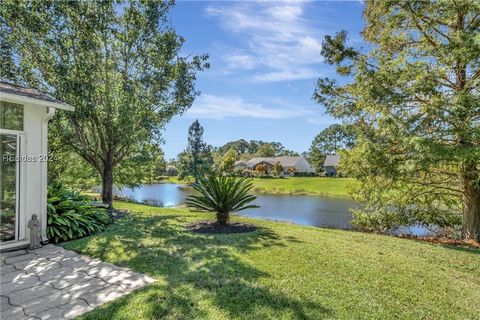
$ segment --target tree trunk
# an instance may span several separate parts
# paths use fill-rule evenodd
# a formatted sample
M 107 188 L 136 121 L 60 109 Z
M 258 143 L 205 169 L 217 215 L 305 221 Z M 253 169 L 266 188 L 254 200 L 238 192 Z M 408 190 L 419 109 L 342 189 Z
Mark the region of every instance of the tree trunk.
M 462 196 L 463 206 L 463 237 L 466 239 L 475 239 L 480 241 L 480 189 L 475 184 L 475 178 L 477 178 L 479 174 L 475 165 L 471 166 L 468 166 L 463 169 L 462 176 L 463 198 Z
M 223 213 L 217 212 L 216 216 L 217 218 L 217 222 L 218 224 L 223 226 L 227 225 L 228 220 L 229 218 L 229 214 L 227 213 Z
M 112 209 L 113 187 L 113 165 L 110 163 L 106 162 L 104 166 L 104 169 L 102 177 L 102 199 L 103 203 L 108 205 L 108 208 Z

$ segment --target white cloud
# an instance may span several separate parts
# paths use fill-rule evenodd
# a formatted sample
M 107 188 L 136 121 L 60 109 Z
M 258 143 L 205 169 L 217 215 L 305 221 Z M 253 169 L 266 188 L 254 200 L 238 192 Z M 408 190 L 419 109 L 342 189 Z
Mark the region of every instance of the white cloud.
M 245 54 L 233 54 L 231 55 L 225 56 L 224 59 L 227 63 L 230 68 L 235 69 L 237 68 L 250 70 L 255 68 L 256 64 L 255 60 L 252 56 Z
M 318 77 L 318 73 L 313 70 L 309 69 L 303 69 L 299 70 L 287 70 L 272 72 L 256 75 L 252 78 L 259 81 L 272 82 L 276 82 L 294 80 L 298 80 L 305 79 L 314 78 Z
M 319 76 L 319 71 L 315 72 L 315 65 L 323 61 L 320 54 L 321 48 L 321 41 L 319 41 L 323 36 L 318 29 L 312 26 L 313 22 L 305 18 L 305 2 L 301 1 L 277 2 L 262 1 L 258 2 L 242 2 L 227 6 L 215 5 L 207 7 L 207 13 L 218 18 L 223 28 L 230 32 L 234 33 L 239 43 L 244 43 L 244 47 L 235 49 L 242 51 L 242 55 L 236 55 L 234 50 L 228 50 L 222 55 L 227 64 L 227 68 L 233 68 L 249 70 L 255 69 L 256 73 L 264 71 L 264 75 L 251 78 L 258 81 L 283 81 L 315 78 Z
M 281 119 L 301 117 L 312 113 L 304 107 L 291 105 L 279 100 L 271 99 L 276 106 L 268 107 L 259 103 L 255 103 L 246 101 L 240 97 L 236 96 L 231 97 L 225 96 L 219 96 L 208 94 L 203 94 L 196 99 L 192 107 L 187 111 L 186 115 L 190 117 L 194 117 L 214 119 L 220 119 L 240 117 L 246 118 L 269 119 Z

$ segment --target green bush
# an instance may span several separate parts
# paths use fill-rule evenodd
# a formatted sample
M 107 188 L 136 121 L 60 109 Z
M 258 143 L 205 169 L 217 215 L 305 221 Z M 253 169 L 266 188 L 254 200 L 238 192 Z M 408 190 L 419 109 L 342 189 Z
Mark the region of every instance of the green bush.
M 192 188 L 200 195 L 189 195 L 186 204 L 190 207 L 204 211 L 215 212 L 217 219 L 217 223 L 221 225 L 226 225 L 229 219 L 229 213 L 243 210 L 251 208 L 259 208 L 255 205 L 249 205 L 249 203 L 255 200 L 256 196 L 249 194 L 253 187 L 252 183 L 249 179 L 231 177 L 210 175 L 209 177 L 199 179 L 199 183 L 192 184 Z
M 317 174 L 313 172 L 295 172 L 294 175 L 296 177 L 313 177 L 317 176 Z
M 60 242 L 84 237 L 103 230 L 112 221 L 107 210 L 103 208 L 99 208 L 93 205 L 88 197 L 81 195 L 77 192 L 70 190 L 59 183 L 52 183 L 48 189 L 47 212 L 47 236 L 51 242 Z

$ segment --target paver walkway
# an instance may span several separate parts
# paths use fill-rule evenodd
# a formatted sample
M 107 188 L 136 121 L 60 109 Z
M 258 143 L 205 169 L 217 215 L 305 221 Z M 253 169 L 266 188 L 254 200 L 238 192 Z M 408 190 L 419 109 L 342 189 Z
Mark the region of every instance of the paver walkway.
M 152 278 L 136 272 L 78 254 L 53 245 L 47 245 L 40 249 L 9 252 L 1 254 L 0 316 L 1 320 L 14 319 L 69 319 L 89 311 L 95 307 L 129 293 L 134 290 L 154 282 Z

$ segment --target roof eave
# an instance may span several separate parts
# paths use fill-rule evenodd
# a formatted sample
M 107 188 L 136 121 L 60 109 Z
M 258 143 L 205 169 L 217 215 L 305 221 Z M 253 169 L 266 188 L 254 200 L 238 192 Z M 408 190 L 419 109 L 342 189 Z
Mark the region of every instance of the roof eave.
M 14 101 L 31 104 L 44 106 L 51 107 L 58 109 L 70 111 L 74 111 L 75 109 L 76 108 L 72 106 L 65 103 L 60 103 L 48 101 L 40 99 L 33 98 L 15 94 L 3 92 L 0 92 L 0 98 L 8 100 Z

